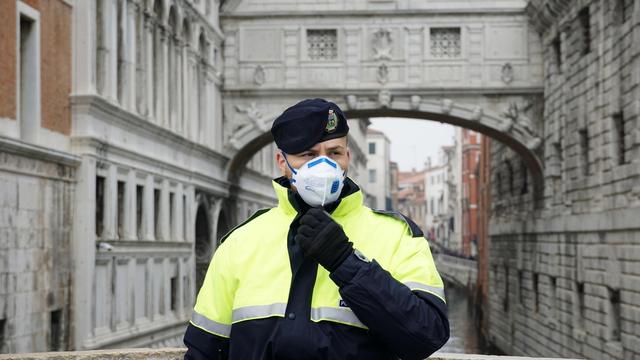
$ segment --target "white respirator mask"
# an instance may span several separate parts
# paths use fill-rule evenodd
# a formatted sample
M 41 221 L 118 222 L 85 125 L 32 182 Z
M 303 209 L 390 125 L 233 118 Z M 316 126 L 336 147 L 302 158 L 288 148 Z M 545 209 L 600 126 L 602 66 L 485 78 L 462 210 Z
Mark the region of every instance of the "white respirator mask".
M 285 154 L 283 153 L 286 162 L 292 173 L 292 177 L 289 182 L 296 187 L 298 193 L 307 204 L 313 207 L 323 206 L 330 203 L 334 202 L 338 199 L 343 187 L 346 171 L 343 171 L 338 163 L 325 156 L 319 156 L 310 160 L 297 169 L 295 169 L 289 164 Z

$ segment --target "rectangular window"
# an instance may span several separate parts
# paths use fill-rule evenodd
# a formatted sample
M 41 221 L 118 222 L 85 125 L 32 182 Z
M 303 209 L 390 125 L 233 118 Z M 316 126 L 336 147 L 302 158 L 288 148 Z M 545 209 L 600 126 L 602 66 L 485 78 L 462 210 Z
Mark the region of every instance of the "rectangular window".
M 170 280 L 171 301 L 170 305 L 170 309 L 173 311 L 177 310 L 178 290 L 178 286 L 177 282 L 178 278 L 173 276 Z
M 55 310 L 50 312 L 50 332 L 49 351 L 58 351 L 62 350 L 61 347 L 62 323 L 62 310 Z
M 580 146 L 581 154 L 581 159 L 582 171 L 584 176 L 589 176 L 589 136 L 586 128 L 579 131 Z
M 369 142 L 368 145 L 368 150 L 369 154 L 376 154 L 376 143 L 374 142 Z
M 534 309 L 535 313 L 539 313 L 539 301 L 538 282 L 538 274 L 534 272 L 533 277 L 533 281 L 534 301 Z
M 175 239 L 171 238 L 172 235 L 173 237 L 173 230 L 176 222 L 174 209 L 175 199 L 175 195 L 172 191 L 169 194 L 169 213 L 170 235 L 171 241 L 175 241 Z
M 187 238 L 188 220 L 188 209 L 187 199 L 186 195 L 183 195 L 183 223 L 183 227 L 182 232 L 184 241 L 187 241 L 188 237 Z
M 623 113 L 619 112 L 612 116 L 613 125 L 612 138 L 612 145 L 615 147 L 614 152 L 617 158 L 616 161 L 619 166 L 626 163 L 625 154 L 625 127 Z
M 26 5 L 18 1 L 19 17 L 19 39 L 17 53 L 19 57 L 19 67 L 18 71 L 19 77 L 17 86 L 19 99 L 18 110 L 18 117 L 20 125 L 20 136 L 24 141 L 35 142 L 40 125 L 40 65 L 39 34 L 39 15 L 37 11 Z
M 155 238 L 157 241 L 160 231 L 159 227 L 160 201 L 160 189 L 154 189 L 154 224 Z
M 575 285 L 576 289 L 576 293 L 575 295 L 576 299 L 574 316 L 576 316 L 578 325 L 583 330 L 585 325 L 584 322 L 585 298 L 584 283 L 580 282 L 576 282 Z
M 122 181 L 117 181 L 117 228 L 117 234 L 119 239 L 125 239 L 124 228 L 124 219 L 125 197 L 125 183 Z
M 308 29 L 306 34 L 307 36 L 307 51 L 309 59 L 314 60 L 336 60 L 338 57 L 337 30 L 335 29 Z
M 142 185 L 136 185 L 136 222 L 137 236 L 139 240 L 142 240 L 144 237 L 142 222 L 143 222 L 143 210 L 144 188 Z
M 6 319 L 0 319 L 0 353 L 6 353 L 8 349 L 5 340 Z
M 369 172 L 369 183 L 375 183 L 376 181 L 377 174 L 376 169 L 370 169 Z
M 620 291 L 608 288 L 609 301 L 609 305 L 608 318 L 609 316 L 608 326 L 610 333 L 609 341 L 621 341 L 621 336 L 620 332 L 621 316 Z
M 104 227 L 104 218 L 105 182 L 105 178 L 101 176 L 97 176 L 96 179 L 95 202 L 95 233 L 97 238 L 101 237 Z
M 562 59 L 561 44 L 561 40 L 560 35 L 557 35 L 555 39 L 552 42 L 552 46 L 557 73 L 560 74 L 562 73 Z
M 430 28 L 430 50 L 432 58 L 456 58 L 461 56 L 461 32 L 459 27 L 453 27 L 449 28 Z
M 590 13 L 588 5 L 580 11 L 578 15 L 578 19 L 580 24 L 582 40 L 582 54 L 585 55 L 591 52 L 591 42 L 590 19 Z

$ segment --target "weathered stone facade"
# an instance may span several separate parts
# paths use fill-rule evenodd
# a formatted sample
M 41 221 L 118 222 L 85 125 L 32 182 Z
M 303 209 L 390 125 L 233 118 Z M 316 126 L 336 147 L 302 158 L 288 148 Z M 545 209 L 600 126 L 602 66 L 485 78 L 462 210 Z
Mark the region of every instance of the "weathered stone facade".
M 634 359 L 640 357 L 640 225 L 640 133 L 638 119 L 640 112 L 640 3 L 631 0 L 609 1 L 558 1 L 536 0 L 528 3 L 527 11 L 543 41 L 545 72 L 544 123 L 544 146 L 540 155 L 545 161 L 545 196 L 535 204 L 531 192 L 531 183 L 520 161 L 493 141 L 493 211 L 490 229 L 489 339 L 509 354 L 582 357 L 593 359 Z
M 58 350 L 66 348 L 69 342 L 70 302 L 72 286 L 72 263 L 69 256 L 71 243 L 71 226 L 73 210 L 75 171 L 79 159 L 69 155 L 25 144 L 4 138 L 0 144 L 0 222 L 0 325 L 4 341 L 0 345 L 0 352 L 24 352 L 36 349 L 47 350 Z

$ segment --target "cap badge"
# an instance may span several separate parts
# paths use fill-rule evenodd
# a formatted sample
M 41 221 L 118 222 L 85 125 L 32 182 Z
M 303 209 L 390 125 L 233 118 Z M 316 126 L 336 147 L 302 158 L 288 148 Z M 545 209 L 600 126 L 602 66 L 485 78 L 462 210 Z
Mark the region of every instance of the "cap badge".
M 327 131 L 326 132 L 330 133 L 336 130 L 337 128 L 338 123 L 338 119 L 335 113 L 334 114 L 334 110 L 330 109 L 328 115 L 328 121 L 325 130 Z

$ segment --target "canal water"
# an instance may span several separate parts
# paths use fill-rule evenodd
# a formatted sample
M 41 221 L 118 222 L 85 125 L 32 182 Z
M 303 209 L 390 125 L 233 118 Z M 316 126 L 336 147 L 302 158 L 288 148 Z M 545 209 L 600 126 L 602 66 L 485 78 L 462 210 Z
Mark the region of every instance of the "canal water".
M 445 288 L 449 314 L 450 330 L 450 339 L 441 350 L 437 352 L 442 353 L 488 354 L 493 353 L 481 338 L 481 334 L 476 323 L 474 312 L 473 298 L 467 289 L 446 284 Z

